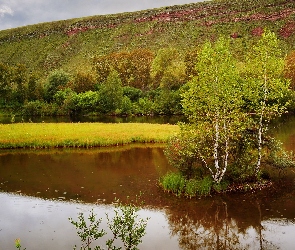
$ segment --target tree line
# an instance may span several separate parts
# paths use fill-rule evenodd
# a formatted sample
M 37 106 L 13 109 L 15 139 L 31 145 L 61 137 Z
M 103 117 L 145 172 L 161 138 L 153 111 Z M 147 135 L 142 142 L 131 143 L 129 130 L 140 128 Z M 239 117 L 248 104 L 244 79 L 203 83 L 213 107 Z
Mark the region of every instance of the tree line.
M 95 114 L 130 115 L 167 115 L 184 114 L 181 94 L 187 91 L 189 81 L 207 70 L 207 65 L 202 68 L 195 65 L 202 53 L 202 46 L 197 46 L 185 52 L 172 47 L 166 47 L 159 49 L 156 53 L 148 49 L 144 48 L 127 51 L 119 51 L 104 55 L 95 56 L 91 60 L 92 67 L 86 70 L 76 70 L 76 72 L 68 72 L 62 69 L 57 69 L 44 76 L 36 71 L 32 71 L 25 65 L 10 65 L 0 62 L 0 106 L 4 110 L 32 116 L 37 115 L 80 115 Z M 285 59 L 282 54 L 278 57 L 285 62 L 280 77 L 290 79 L 291 83 L 290 88 L 294 89 L 295 83 L 294 71 L 295 65 L 295 54 L 293 50 Z M 239 62 L 240 67 L 251 69 L 252 65 L 244 63 L 244 58 L 239 54 L 236 58 L 233 52 L 233 58 Z M 229 39 L 229 47 L 230 51 L 237 51 L 239 44 L 236 39 Z M 293 99 L 292 94 L 287 98 Z M 292 104 L 288 108 L 293 109 Z

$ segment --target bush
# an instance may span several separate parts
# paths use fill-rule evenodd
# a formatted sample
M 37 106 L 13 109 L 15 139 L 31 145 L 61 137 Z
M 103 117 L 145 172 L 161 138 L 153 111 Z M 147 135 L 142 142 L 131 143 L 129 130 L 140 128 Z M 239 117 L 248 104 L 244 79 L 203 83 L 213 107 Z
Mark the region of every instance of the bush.
M 159 95 L 155 97 L 155 99 L 154 104 L 155 102 L 154 109 L 156 114 L 165 115 L 173 115 L 182 114 L 181 97 L 179 91 L 169 90 L 163 90 L 159 92 Z
M 65 114 L 63 109 L 57 104 L 54 103 L 50 104 L 42 102 L 37 100 L 38 101 L 33 101 L 29 102 L 23 106 L 22 111 L 22 115 L 29 116 L 50 116 L 63 115 Z
M 50 102 L 52 101 L 54 96 L 57 92 L 59 90 L 60 90 L 67 85 L 66 84 L 70 81 L 70 75 L 65 72 L 62 70 L 58 70 L 54 71 L 48 76 L 47 81 L 45 85 L 45 97 L 46 101 Z
M 132 87 L 128 86 L 124 86 L 126 87 L 123 87 L 123 95 L 129 98 L 132 102 L 136 102 L 138 101 L 141 96 L 142 98 L 142 91 L 139 89 Z
M 38 100 L 36 101 L 32 101 L 27 103 L 23 106 L 23 110 L 22 111 L 23 115 L 32 116 L 40 116 L 42 114 L 42 110 L 44 105 L 45 104 Z
M 136 103 L 136 107 L 134 108 L 136 113 L 139 114 L 149 115 L 153 113 L 153 102 L 149 99 L 146 97 L 142 98 L 139 98 L 138 103 Z
M 99 110 L 101 113 L 110 114 L 114 112 L 115 112 L 115 110 L 119 109 L 121 105 L 123 96 L 123 91 L 121 79 L 116 71 L 111 71 L 105 83 L 100 86 L 99 91 L 100 98 L 99 101 Z
M 130 115 L 132 112 L 132 103 L 130 99 L 126 96 L 124 96 L 122 100 L 121 107 L 118 112 L 119 114 Z
M 213 185 L 213 189 L 218 193 L 219 193 L 226 190 L 229 184 L 230 183 L 224 180 L 221 181 L 221 182 L 217 184 L 218 183 L 214 183 Z

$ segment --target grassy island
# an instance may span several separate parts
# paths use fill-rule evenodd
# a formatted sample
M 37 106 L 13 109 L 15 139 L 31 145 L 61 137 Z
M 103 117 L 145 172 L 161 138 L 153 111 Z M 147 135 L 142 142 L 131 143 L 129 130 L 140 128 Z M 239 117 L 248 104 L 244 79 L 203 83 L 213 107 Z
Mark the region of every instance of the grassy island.
M 17 123 L 13 124 L 0 124 L 0 149 L 23 148 L 42 148 L 65 147 L 94 147 L 107 146 L 122 145 L 130 143 L 165 143 L 174 134 L 180 129 L 176 125 L 162 124 L 124 123 L 113 124 L 99 123 Z

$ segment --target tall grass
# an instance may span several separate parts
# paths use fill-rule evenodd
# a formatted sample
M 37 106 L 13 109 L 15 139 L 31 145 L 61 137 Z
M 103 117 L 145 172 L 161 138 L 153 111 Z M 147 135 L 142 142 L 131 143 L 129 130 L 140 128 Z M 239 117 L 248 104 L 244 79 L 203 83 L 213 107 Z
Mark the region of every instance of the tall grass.
M 185 187 L 186 181 L 184 177 L 179 173 L 175 173 L 172 172 L 168 173 L 164 176 L 162 178 L 160 181 L 160 182 L 162 186 L 165 191 L 171 192 L 179 196 L 183 193 Z
M 158 124 L 128 123 L 111 124 L 101 123 L 18 123 L 16 124 L 0 124 L 0 148 L 4 149 L 13 148 L 41 148 L 64 147 L 96 147 L 122 145 L 132 143 L 166 143 L 170 136 L 171 136 L 178 131 L 178 125 Z
M 213 183 L 212 179 L 208 176 L 204 178 L 199 180 L 195 179 L 186 180 L 184 176 L 180 173 L 170 173 L 172 172 L 168 173 L 160 179 L 160 184 L 165 191 L 171 192 L 176 195 L 179 196 L 183 195 L 187 197 L 203 196 L 207 196 L 210 195 L 212 189 Z

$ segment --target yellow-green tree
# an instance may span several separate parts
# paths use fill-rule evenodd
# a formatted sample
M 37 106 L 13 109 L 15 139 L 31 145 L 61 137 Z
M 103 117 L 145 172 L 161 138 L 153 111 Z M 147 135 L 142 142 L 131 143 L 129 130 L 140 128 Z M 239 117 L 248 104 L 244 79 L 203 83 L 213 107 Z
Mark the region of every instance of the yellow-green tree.
M 177 89 L 185 83 L 186 79 L 186 75 L 185 71 L 186 69 L 184 61 L 181 56 L 179 52 L 174 48 L 163 48 L 158 51 L 156 56 L 153 61 L 151 67 L 151 75 L 153 79 L 153 87 L 155 88 L 159 87 L 170 90 L 171 89 Z
M 278 39 L 274 32 L 266 31 L 261 38 L 248 52 L 246 62 L 246 71 L 244 77 L 244 84 L 245 82 L 244 93 L 245 99 L 248 103 L 248 112 L 252 113 L 253 126 L 256 128 L 257 156 L 256 168 L 255 169 L 256 176 L 258 176 L 261 168 L 261 163 L 263 155 L 263 148 L 266 144 L 265 140 L 268 128 L 268 125 L 271 120 L 281 115 L 285 112 L 288 105 L 285 98 L 290 90 L 289 87 L 289 82 L 283 78 L 284 60 Z
M 196 63 L 196 69 L 199 73 L 188 84 L 188 89 L 183 95 L 183 102 L 184 113 L 188 116 L 190 123 L 194 125 L 193 127 L 197 132 L 193 134 L 198 137 L 195 147 L 195 158 L 208 169 L 215 183 L 220 183 L 224 176 L 229 164 L 231 148 L 234 140 L 239 132 L 243 127 L 243 122 L 245 115 L 241 110 L 243 101 L 241 88 L 239 85 L 239 76 L 235 60 L 230 52 L 228 39 L 221 38 L 214 44 L 208 42 L 204 45 L 199 53 Z

